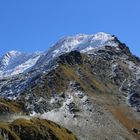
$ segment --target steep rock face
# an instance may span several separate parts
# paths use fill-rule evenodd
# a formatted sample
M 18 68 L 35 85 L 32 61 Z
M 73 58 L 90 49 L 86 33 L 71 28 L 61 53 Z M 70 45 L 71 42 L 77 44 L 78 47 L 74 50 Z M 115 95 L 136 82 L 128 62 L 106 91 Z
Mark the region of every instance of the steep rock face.
M 30 120 L 22 119 L 18 119 L 10 123 L 11 124 L 5 123 L 0 123 L 0 139 L 3 140 L 7 139 L 12 140 L 67 140 L 77 140 L 77 138 L 68 130 L 50 121 L 41 119 L 34 118 Z
M 68 54 L 61 55 L 59 58 L 58 63 L 62 64 L 66 64 L 65 63 L 69 65 L 82 64 L 82 57 L 80 53 L 81 52 L 75 51 L 73 51 Z

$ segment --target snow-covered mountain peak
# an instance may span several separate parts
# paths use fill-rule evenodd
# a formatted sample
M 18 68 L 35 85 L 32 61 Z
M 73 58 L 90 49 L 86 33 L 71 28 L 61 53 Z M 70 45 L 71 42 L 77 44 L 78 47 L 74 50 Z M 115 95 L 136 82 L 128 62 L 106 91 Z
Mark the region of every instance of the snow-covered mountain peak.
M 13 50 L 6 53 L 7 54 L 13 56 L 20 54 L 22 53 L 19 51 Z
M 115 37 L 113 35 L 102 32 L 99 32 L 95 34 L 88 34 L 90 35 L 86 34 L 78 34 L 74 36 L 70 36 L 64 37 L 57 42 L 58 43 L 60 43 L 73 42 L 77 40 L 80 44 L 82 41 L 88 40 L 86 41 L 93 40 L 99 40 L 103 42 L 110 41 L 114 40 Z
M 35 65 L 38 59 L 39 59 L 41 55 L 41 53 L 37 52 L 29 54 L 31 53 L 28 53 L 16 51 L 10 51 L 8 52 L 0 58 L 0 78 L 14 75 L 21 73 L 23 73 L 23 72 L 28 70 L 30 68 Z
M 97 34 L 93 35 L 94 37 L 94 39 L 105 41 L 112 40 L 115 38 L 110 34 L 109 34 L 102 32 L 98 32 Z
M 96 48 L 103 47 L 109 45 L 107 46 L 111 46 L 115 47 L 118 46 L 118 42 L 115 41 L 115 37 L 114 36 L 103 32 L 98 32 L 100 33 L 90 35 L 86 34 L 78 34 L 74 36 L 71 36 L 65 37 L 61 39 L 54 45 L 50 48 L 49 53 L 54 57 L 61 55 L 61 54 L 75 50 L 82 52 L 87 52 Z
M 15 50 L 11 51 L 10 51 L 5 54 L 1 59 L 0 61 L 1 65 L 1 67 L 2 69 L 6 67 L 10 62 L 11 61 L 13 61 L 11 60 L 21 55 L 22 53 L 18 51 L 13 51 Z

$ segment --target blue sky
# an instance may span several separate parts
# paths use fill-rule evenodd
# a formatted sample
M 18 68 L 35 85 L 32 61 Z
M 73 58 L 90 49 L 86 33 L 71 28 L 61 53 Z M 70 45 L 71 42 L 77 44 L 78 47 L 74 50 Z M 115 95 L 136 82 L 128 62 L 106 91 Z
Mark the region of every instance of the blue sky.
M 0 55 L 1 55 L 10 50 L 16 50 L 29 52 L 38 51 L 36 50 L 42 51 L 46 50 L 61 37 L 69 35 L 73 35 L 81 33 L 93 34 L 99 32 L 106 32 L 111 34 L 115 34 L 121 41 L 126 43 L 130 48 L 134 54 L 140 56 L 140 48 L 139 44 L 140 36 L 140 0 L 0 0 Z

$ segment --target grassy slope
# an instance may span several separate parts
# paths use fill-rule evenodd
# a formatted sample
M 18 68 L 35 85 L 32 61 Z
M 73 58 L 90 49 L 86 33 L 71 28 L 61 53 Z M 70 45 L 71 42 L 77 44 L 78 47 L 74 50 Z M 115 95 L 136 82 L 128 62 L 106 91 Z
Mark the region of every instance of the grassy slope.
M 0 140 L 4 140 L 5 135 L 6 136 L 10 139 L 8 140 L 47 140 L 76 140 L 77 138 L 68 130 L 50 121 L 36 118 L 34 118 L 30 120 L 20 119 L 18 119 L 14 121 L 11 123 L 0 123 L 0 127 L 1 135 Z
M 3 115 L 9 113 L 18 113 L 22 112 L 22 104 L 19 103 L 15 101 L 4 99 L 0 99 L 0 115 Z

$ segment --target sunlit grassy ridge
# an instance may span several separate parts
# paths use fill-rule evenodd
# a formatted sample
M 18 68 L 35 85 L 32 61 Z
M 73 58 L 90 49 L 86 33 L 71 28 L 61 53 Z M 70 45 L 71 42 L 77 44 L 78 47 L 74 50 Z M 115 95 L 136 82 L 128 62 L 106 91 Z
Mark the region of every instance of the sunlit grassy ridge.
M 4 140 L 5 138 L 9 138 L 9 140 L 77 140 L 77 138 L 68 130 L 50 121 L 36 118 L 32 118 L 31 120 L 23 119 L 18 119 L 14 121 L 11 123 L 0 123 L 0 131 L 1 133 L 0 140 Z
M 6 99 L 4 99 L 0 98 L 0 113 L 1 115 L 9 113 L 18 113 L 22 112 L 22 103 L 19 103 L 19 102 Z

